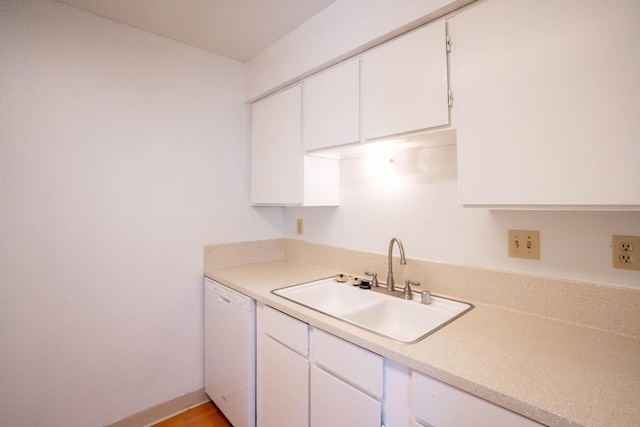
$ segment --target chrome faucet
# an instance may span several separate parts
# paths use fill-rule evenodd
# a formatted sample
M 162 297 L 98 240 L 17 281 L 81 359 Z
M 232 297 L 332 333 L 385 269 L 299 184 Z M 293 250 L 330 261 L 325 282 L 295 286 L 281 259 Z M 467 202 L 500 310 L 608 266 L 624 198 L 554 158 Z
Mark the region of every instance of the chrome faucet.
M 390 242 L 388 252 L 388 273 L 386 286 L 388 291 L 390 292 L 394 290 L 394 279 L 392 267 L 392 259 L 393 245 L 395 241 L 398 245 L 400 253 L 400 264 L 405 266 L 406 262 L 405 258 L 404 249 L 402 243 L 399 239 L 393 237 Z

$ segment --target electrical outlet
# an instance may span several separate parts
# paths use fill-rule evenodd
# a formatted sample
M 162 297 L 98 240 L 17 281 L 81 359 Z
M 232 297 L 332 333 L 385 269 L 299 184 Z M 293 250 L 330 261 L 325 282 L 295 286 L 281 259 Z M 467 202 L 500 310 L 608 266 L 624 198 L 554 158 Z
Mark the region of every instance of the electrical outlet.
M 539 231 L 527 230 L 508 230 L 508 256 L 511 257 L 540 260 L 540 242 Z
M 612 235 L 612 266 L 615 268 L 640 271 L 640 236 L 632 236 Z
M 298 235 L 302 235 L 303 233 L 303 219 L 298 217 L 296 227 L 296 232 Z

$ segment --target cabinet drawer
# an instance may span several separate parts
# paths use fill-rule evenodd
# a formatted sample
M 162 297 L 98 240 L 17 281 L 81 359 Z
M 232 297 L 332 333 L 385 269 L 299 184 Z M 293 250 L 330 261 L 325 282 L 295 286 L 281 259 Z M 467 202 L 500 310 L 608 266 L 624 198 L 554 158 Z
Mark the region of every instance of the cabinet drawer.
M 314 328 L 312 334 L 312 358 L 314 362 L 340 377 L 377 397 L 382 399 L 383 389 L 383 357 L 336 337 L 321 330 Z
M 263 332 L 301 355 L 308 356 L 308 325 L 296 319 L 270 307 L 265 306 L 263 313 Z
M 427 424 L 439 427 L 455 427 L 463 425 L 489 425 L 497 427 L 539 427 L 541 424 L 489 402 L 417 372 L 412 372 L 412 407 L 414 416 Z M 462 412 L 460 408 L 466 409 Z

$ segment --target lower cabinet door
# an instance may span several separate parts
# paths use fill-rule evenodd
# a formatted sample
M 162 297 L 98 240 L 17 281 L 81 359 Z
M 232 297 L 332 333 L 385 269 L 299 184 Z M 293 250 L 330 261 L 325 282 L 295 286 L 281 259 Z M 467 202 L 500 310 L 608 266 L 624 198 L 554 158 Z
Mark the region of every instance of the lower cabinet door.
M 311 366 L 311 391 L 310 426 L 315 427 L 340 426 L 381 426 L 381 402 L 337 378 L 316 366 Z
M 259 425 L 263 427 L 296 427 L 307 426 L 309 413 L 309 363 L 307 359 L 269 337 L 265 337 L 263 342 L 261 382 L 258 410 L 262 412 L 258 415 Z
M 476 426 L 507 427 L 542 427 L 539 423 L 460 390 L 441 382 L 414 371 L 412 375 L 412 404 L 414 416 L 419 420 L 430 426 L 443 427 Z

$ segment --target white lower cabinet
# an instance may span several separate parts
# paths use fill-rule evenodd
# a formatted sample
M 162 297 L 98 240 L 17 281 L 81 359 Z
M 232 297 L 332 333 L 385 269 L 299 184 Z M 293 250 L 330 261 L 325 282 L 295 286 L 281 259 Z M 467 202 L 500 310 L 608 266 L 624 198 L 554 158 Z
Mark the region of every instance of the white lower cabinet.
M 381 422 L 382 405 L 380 401 L 363 392 L 317 366 L 311 366 L 311 382 L 310 427 L 340 426 L 379 426 Z
M 259 425 L 270 426 L 306 426 L 308 416 L 309 366 L 307 359 L 269 337 L 265 338 L 263 356 L 263 374 L 262 402 L 261 406 L 262 412 L 262 417 L 259 416 Z
M 382 414 L 383 374 L 383 358 L 378 355 L 313 327 L 311 337 L 311 404 L 310 427 L 339 426 L 381 426 Z
M 309 345 L 309 325 L 260 303 L 257 312 L 257 427 L 322 427 L 331 425 L 340 426 L 380 426 L 382 415 L 383 372 L 383 357 L 315 328 Z M 309 361 L 309 346 L 311 356 Z
M 384 363 L 384 382 L 383 419 L 385 427 L 401 427 L 414 426 L 410 408 L 410 369 L 402 364 L 385 358 Z
M 315 364 L 343 379 L 379 399 L 383 397 L 383 357 L 317 328 L 312 328 L 312 339 L 311 360 Z
M 540 427 L 541 424 L 486 401 L 470 394 L 414 371 L 411 378 L 411 408 L 416 420 L 423 422 L 428 426 L 438 427 L 479 426 L 504 427 Z
M 498 427 L 541 427 L 539 423 L 413 370 L 402 364 L 385 358 L 301 321 L 258 302 L 257 317 L 257 427 L 315 427 L 338 426 L 433 427 L 485 426 Z
M 295 427 L 308 425 L 309 401 L 308 328 L 307 324 L 268 307 L 259 304 L 257 315 L 258 322 L 257 351 L 257 426 L 272 427 L 270 426 Z

